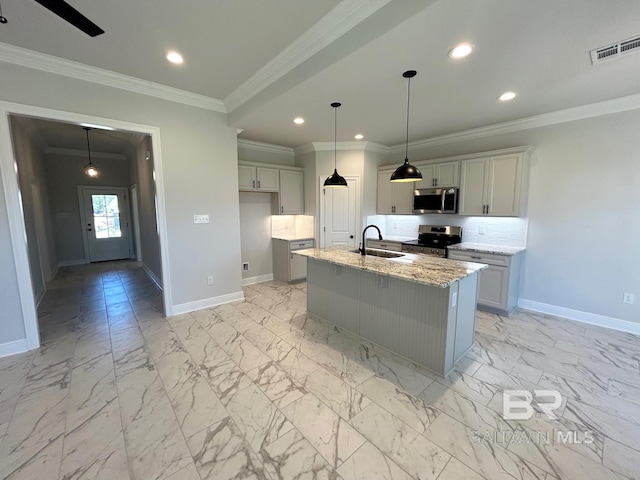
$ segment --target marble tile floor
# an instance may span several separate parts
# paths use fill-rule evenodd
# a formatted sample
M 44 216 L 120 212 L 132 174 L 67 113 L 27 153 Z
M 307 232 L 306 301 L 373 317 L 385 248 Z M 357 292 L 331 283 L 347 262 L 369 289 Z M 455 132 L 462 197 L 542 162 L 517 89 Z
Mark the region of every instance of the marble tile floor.
M 246 300 L 169 318 L 163 317 L 159 292 L 138 265 L 127 261 L 61 269 L 39 308 L 42 347 L 37 351 L 0 359 L 0 479 L 86 479 L 151 480 L 300 479 L 575 480 L 640 479 L 640 337 L 523 311 L 508 317 L 478 312 L 476 344 L 448 378 L 442 378 L 306 316 L 305 284 L 262 283 L 244 288 Z M 563 399 L 552 420 L 539 411 L 529 420 L 503 420 L 502 389 L 559 390 Z

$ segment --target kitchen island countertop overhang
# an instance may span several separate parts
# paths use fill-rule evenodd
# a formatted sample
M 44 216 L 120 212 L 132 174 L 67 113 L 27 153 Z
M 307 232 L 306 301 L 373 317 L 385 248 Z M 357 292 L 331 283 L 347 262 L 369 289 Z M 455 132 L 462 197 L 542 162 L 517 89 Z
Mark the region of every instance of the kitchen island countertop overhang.
M 457 281 L 488 267 L 486 264 L 461 261 L 418 254 L 402 253 L 398 258 L 383 258 L 372 255 L 363 256 L 345 247 L 330 247 L 299 250 L 293 253 L 317 260 L 388 276 L 404 280 L 441 288 L 445 288 Z

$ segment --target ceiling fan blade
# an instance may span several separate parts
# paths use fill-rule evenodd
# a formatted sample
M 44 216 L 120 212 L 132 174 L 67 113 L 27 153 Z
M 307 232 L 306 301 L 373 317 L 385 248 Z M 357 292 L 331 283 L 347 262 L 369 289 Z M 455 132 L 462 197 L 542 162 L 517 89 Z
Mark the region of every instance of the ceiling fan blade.
M 68 22 L 88 35 L 94 37 L 104 33 L 102 29 L 83 15 L 73 7 L 63 0 L 34 0 L 49 10 Z

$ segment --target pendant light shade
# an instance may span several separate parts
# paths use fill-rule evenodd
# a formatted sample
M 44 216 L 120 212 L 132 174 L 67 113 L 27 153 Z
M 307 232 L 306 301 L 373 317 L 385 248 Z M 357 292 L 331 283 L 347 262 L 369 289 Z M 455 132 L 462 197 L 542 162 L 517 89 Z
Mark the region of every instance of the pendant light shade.
M 89 139 L 89 131 L 92 129 L 89 127 L 83 127 L 86 133 L 87 142 L 87 146 L 89 159 L 89 163 L 84 167 L 84 171 L 87 176 L 91 178 L 95 178 L 99 176 L 99 171 L 97 167 L 92 163 L 91 156 L 90 144 Z
M 390 179 L 391 182 L 416 182 L 422 180 L 422 175 L 419 169 L 409 163 L 408 156 L 409 129 L 410 95 L 410 85 L 411 79 L 418 73 L 414 70 L 410 70 L 403 73 L 403 77 L 408 79 L 407 111 L 406 133 L 405 154 L 405 159 L 403 164 L 395 170 Z
M 348 186 L 346 179 L 338 174 L 337 169 L 337 108 L 341 106 L 341 103 L 335 102 L 330 105 L 334 108 L 334 173 L 327 177 L 324 183 L 324 187 L 329 188 L 347 188 Z

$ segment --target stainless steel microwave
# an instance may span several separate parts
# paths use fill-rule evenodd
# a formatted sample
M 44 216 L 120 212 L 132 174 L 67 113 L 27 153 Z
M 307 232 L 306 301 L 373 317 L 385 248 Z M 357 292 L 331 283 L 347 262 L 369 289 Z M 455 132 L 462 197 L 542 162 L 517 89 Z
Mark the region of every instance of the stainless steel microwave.
M 458 188 L 452 187 L 447 187 L 443 188 L 438 188 L 418 189 L 414 190 L 413 214 L 455 214 L 458 210 Z

